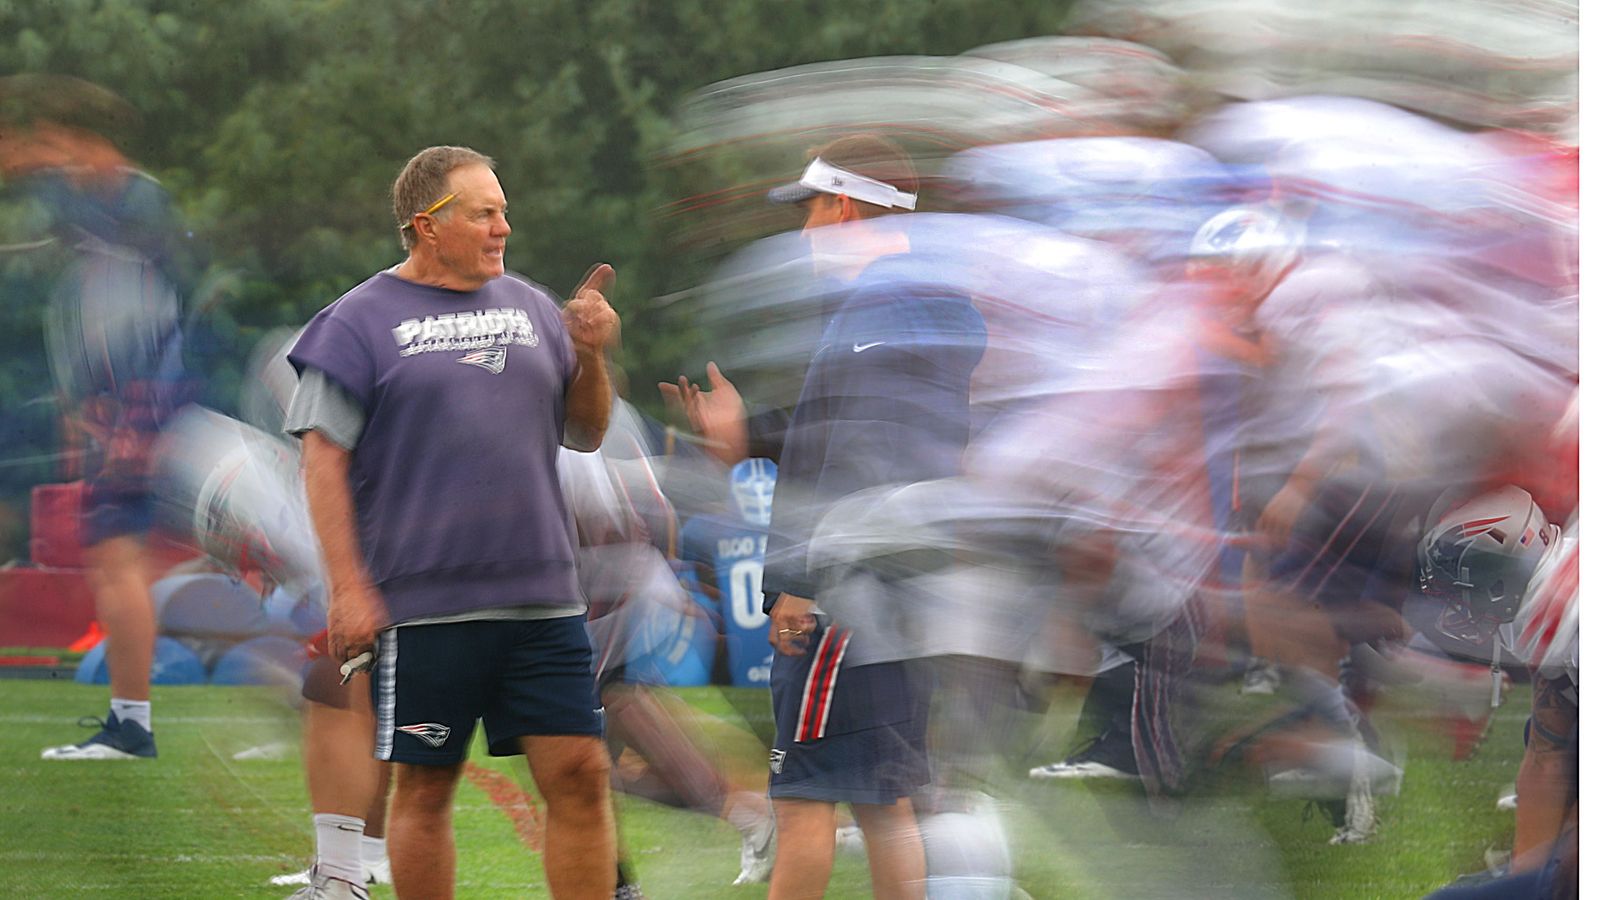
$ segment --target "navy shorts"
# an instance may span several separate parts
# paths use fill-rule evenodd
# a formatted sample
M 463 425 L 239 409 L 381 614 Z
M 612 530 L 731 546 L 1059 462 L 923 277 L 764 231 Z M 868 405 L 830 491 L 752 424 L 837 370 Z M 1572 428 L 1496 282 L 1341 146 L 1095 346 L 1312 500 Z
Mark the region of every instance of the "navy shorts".
M 1397 608 L 1411 588 L 1419 531 L 1413 518 L 1427 507 L 1433 496 L 1421 495 L 1402 486 L 1374 481 L 1345 482 L 1336 480 L 1323 483 L 1292 530 L 1288 548 L 1272 562 L 1268 574 L 1277 585 L 1323 605 L 1346 603 L 1361 599 L 1377 600 Z
M 770 759 L 769 793 L 771 797 L 887 805 L 917 792 L 930 781 L 926 736 L 930 686 L 919 662 L 895 662 L 855 666 L 843 665 L 849 632 L 834 625 L 818 634 L 802 656 L 774 655 L 771 679 L 776 736 Z
M 89 481 L 84 490 L 81 509 L 82 521 L 82 542 L 84 546 L 92 547 L 116 537 L 146 535 L 154 525 L 154 502 L 147 483 L 141 478 L 96 478 Z
M 380 633 L 372 685 L 377 724 L 376 758 L 390 761 L 429 765 L 452 765 L 466 759 L 476 722 L 482 718 L 491 756 L 521 755 L 521 736 L 602 736 L 604 720 L 591 670 L 591 651 L 582 615 L 536 620 L 489 620 L 401 626 Z

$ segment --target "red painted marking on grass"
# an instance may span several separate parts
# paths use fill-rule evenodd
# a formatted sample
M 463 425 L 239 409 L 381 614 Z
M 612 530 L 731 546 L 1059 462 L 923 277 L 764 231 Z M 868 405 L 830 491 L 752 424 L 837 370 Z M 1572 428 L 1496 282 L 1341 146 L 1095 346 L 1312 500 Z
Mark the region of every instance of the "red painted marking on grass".
M 464 771 L 469 781 L 485 793 L 499 810 L 510 820 L 523 843 L 534 853 L 542 853 L 545 816 L 542 807 L 513 779 L 502 773 L 485 768 L 473 762 L 468 762 Z

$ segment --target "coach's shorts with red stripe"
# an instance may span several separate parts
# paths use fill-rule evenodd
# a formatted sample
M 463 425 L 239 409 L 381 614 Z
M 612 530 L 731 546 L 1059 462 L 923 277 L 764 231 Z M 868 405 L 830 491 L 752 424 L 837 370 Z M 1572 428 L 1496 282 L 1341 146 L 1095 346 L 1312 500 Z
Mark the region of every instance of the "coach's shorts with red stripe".
M 848 666 L 849 631 L 832 625 L 820 633 L 802 656 L 775 655 L 771 677 L 776 736 L 771 758 L 769 788 L 771 797 L 888 805 L 915 792 L 930 781 L 926 739 L 930 688 L 921 663 L 913 661 Z

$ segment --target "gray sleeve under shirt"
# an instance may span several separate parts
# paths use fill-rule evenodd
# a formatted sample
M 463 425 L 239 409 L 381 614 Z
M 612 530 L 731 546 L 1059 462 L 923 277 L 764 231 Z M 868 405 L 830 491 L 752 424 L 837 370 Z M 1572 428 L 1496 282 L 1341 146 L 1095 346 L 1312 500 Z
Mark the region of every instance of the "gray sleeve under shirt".
M 365 411 L 349 392 L 326 376 L 321 370 L 307 367 L 302 372 L 286 412 L 283 432 L 297 436 L 312 430 L 318 431 L 330 441 L 346 450 L 352 450 L 361 436 L 366 420 Z

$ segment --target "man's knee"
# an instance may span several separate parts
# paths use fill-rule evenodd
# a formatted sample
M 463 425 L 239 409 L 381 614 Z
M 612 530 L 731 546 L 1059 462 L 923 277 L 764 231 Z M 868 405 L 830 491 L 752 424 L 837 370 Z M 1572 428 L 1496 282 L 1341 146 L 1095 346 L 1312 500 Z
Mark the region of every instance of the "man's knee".
M 396 808 L 419 813 L 450 811 L 461 769 L 461 765 L 437 766 L 397 763 L 394 766 L 394 804 Z
M 602 741 L 598 738 L 571 736 L 547 737 L 534 736 L 522 738 L 522 746 L 539 791 L 551 806 L 566 804 L 590 806 L 604 803 L 608 797 L 611 768 L 609 756 Z

